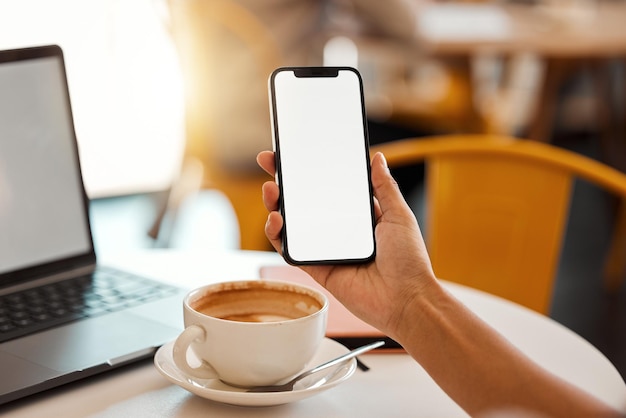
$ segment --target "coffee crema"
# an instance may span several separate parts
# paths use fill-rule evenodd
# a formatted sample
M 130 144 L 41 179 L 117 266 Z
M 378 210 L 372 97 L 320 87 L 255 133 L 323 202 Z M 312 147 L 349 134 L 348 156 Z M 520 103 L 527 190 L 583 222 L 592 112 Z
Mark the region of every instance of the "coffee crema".
M 313 314 L 322 308 L 323 304 L 315 297 L 287 284 L 280 287 L 275 287 L 260 281 L 256 283 L 249 283 L 244 286 L 238 286 L 232 283 L 220 289 L 206 293 L 190 303 L 191 307 L 196 311 L 206 315 L 226 320 L 242 322 L 274 322 L 297 319 Z

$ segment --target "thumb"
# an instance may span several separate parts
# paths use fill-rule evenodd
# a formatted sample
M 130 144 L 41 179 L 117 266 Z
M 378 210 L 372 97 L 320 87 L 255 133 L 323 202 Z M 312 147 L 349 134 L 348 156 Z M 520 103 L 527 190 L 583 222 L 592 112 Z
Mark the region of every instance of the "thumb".
M 377 152 L 372 159 L 371 168 L 372 185 L 374 190 L 374 194 L 379 204 L 383 216 L 387 218 L 397 216 L 405 216 L 409 215 L 413 216 L 411 211 L 402 194 L 396 181 L 391 174 L 384 156 L 381 152 Z

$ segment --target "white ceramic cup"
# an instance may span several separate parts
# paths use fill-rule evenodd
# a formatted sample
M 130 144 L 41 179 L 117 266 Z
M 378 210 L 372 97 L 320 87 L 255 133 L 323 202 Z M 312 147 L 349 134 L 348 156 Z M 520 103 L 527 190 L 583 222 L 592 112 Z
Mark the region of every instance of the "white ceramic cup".
M 173 352 L 174 362 L 181 371 L 193 377 L 206 379 L 217 378 L 230 385 L 245 387 L 275 384 L 301 372 L 314 355 L 325 335 L 328 307 L 328 300 L 324 294 L 312 288 L 291 283 L 266 280 L 251 280 L 219 283 L 202 287 L 192 291 L 185 297 L 183 306 L 185 329 L 175 341 Z M 202 364 L 189 364 L 188 350 L 192 350 L 196 357 Z

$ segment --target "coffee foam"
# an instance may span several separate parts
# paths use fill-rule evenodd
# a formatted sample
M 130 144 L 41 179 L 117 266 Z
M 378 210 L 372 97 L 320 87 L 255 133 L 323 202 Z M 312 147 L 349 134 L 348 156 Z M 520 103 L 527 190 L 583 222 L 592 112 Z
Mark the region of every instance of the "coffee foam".
M 307 316 L 318 311 L 322 308 L 322 304 L 317 298 L 301 289 L 287 284 L 281 287 L 260 281 L 243 284 L 231 283 L 226 284 L 222 287 L 201 296 L 190 304 L 193 309 L 203 314 L 227 320 L 243 322 L 275 322 L 295 319 Z

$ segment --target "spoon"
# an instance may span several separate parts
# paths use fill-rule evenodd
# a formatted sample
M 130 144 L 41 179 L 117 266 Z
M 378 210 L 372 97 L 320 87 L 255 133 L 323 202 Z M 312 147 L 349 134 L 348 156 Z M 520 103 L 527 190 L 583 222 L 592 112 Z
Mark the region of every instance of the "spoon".
M 285 384 L 277 385 L 259 386 L 248 389 L 247 392 L 255 392 L 259 393 L 266 392 L 275 392 L 292 391 L 295 383 L 306 377 L 326 369 L 343 363 L 359 355 L 385 344 L 385 341 L 378 341 L 353 350 L 341 356 L 317 366 L 298 375 Z

